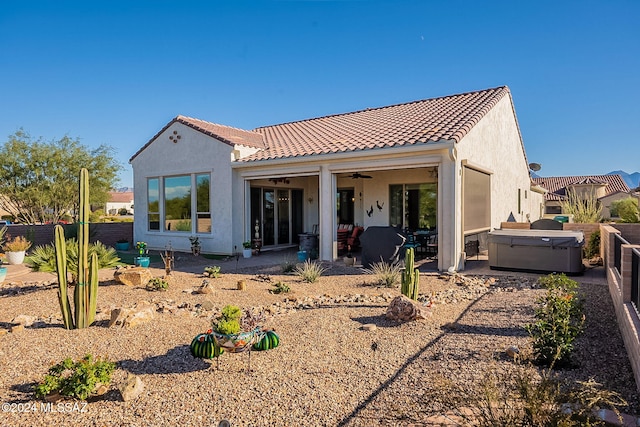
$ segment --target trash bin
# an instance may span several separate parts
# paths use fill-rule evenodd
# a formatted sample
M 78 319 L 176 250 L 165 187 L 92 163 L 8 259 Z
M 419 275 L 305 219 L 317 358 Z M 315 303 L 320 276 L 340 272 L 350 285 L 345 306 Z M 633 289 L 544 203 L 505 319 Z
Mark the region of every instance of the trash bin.
M 318 259 L 318 234 L 308 233 L 300 233 L 299 236 L 299 247 L 300 251 L 305 251 L 307 254 L 307 259 Z

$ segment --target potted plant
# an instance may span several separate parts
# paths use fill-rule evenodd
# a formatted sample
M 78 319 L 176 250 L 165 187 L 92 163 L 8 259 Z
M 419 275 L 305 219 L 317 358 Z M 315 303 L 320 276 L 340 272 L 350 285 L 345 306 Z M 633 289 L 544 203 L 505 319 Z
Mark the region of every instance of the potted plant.
M 213 321 L 211 334 L 217 347 L 222 349 L 231 353 L 236 353 L 251 349 L 251 346 L 259 341 L 262 335 L 261 328 L 258 324 L 265 320 L 263 314 L 254 314 L 252 310 L 246 308 L 243 312 L 238 306 L 232 305 L 228 305 L 223 308 L 219 317 Z
M 31 247 L 31 242 L 22 236 L 18 236 L 12 239 L 9 236 L 9 239 L 3 246 L 6 256 L 6 258 L 9 264 L 14 265 L 22 264 L 23 263 L 26 251 Z
M 129 242 L 128 240 L 123 238 L 116 241 L 115 247 L 116 251 L 128 251 L 129 249 Z
M 150 259 L 148 255 L 148 251 L 146 242 L 136 242 L 136 248 L 138 253 L 138 257 L 135 257 L 134 260 L 135 265 L 142 267 L 149 267 L 150 263 Z
M 251 243 L 251 241 L 246 241 L 242 243 L 243 247 L 243 257 L 246 258 L 251 258 L 252 254 Z

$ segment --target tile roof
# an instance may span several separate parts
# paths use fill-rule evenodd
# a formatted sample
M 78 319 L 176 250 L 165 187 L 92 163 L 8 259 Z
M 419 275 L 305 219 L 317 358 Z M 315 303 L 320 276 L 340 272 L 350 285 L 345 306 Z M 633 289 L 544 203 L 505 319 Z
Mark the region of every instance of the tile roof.
M 238 161 L 254 161 L 363 150 L 386 147 L 422 144 L 443 140 L 452 140 L 458 142 L 510 91 L 507 86 L 496 88 L 364 110 L 257 128 L 253 131 L 263 135 L 267 148 Z
M 262 149 L 266 147 L 262 135 L 256 132 L 249 131 L 224 125 L 217 124 L 185 116 L 178 115 L 167 124 L 130 158 L 132 160 L 173 124 L 177 122 L 190 127 L 229 145 L 233 146 L 236 144 Z
M 133 199 L 134 201 L 134 193 L 132 192 L 109 192 L 109 197 L 108 202 L 113 203 L 130 203 Z
M 614 193 L 620 192 L 629 193 L 630 189 L 620 175 L 614 174 L 612 175 L 571 176 L 557 177 L 540 177 L 532 178 L 534 183 L 548 190 L 548 192 L 545 196 L 545 200 L 556 201 L 560 201 L 566 199 L 566 188 L 573 185 L 585 185 L 589 184 L 598 185 L 605 185 L 605 197 Z

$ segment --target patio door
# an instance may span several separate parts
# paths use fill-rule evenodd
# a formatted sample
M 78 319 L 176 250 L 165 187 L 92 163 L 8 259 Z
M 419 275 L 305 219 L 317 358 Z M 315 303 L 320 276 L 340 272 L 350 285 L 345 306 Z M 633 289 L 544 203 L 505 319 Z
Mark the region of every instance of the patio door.
M 294 189 L 283 189 L 251 187 L 251 211 L 252 229 L 257 222 L 263 246 L 273 246 L 297 244 L 299 240 L 297 235 L 302 232 L 302 215 L 303 209 L 302 200 L 302 190 Z

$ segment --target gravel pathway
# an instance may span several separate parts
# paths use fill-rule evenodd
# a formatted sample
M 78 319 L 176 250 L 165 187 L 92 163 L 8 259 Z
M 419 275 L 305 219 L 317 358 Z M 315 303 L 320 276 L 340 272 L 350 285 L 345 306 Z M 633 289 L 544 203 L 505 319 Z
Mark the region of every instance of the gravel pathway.
M 9 410 L 0 412 L 1 426 L 56 426 L 73 425 L 96 426 L 215 426 L 224 418 L 234 426 L 316 426 L 429 425 L 446 410 L 447 384 L 476 384 L 488 370 L 507 370 L 514 364 L 503 352 L 513 344 L 525 351 L 530 344 L 522 325 L 532 321 L 535 300 L 544 292 L 534 287 L 531 279 L 505 276 L 469 278 L 424 273 L 421 277 L 421 299 L 436 301 L 427 320 L 400 324 L 387 321 L 384 314 L 390 301 L 400 290 L 373 286 L 373 277 L 358 270 L 331 263 L 329 271 L 315 284 L 302 283 L 296 276 L 281 274 L 279 268 L 247 270 L 210 280 L 215 292 L 208 295 L 191 293 L 205 279 L 198 273 L 175 272 L 168 292 L 151 292 L 114 283 L 105 276 L 98 299 L 100 313 L 97 325 L 83 330 L 65 331 L 60 324 L 55 286 L 47 282 L 23 282 L 0 285 L 0 327 L 10 328 L 15 317 L 21 314 L 38 318 L 34 326 L 0 336 L 0 403 L 9 404 Z M 605 286 L 585 283 L 580 287 L 586 297 L 587 330 L 576 347 L 577 368 L 561 373 L 570 380 L 594 378 L 629 401 L 628 413 L 640 413 L 640 401 Z M 218 363 L 192 358 L 187 347 L 193 337 L 209 328 L 212 317 L 227 303 L 266 309 L 270 314 L 265 326 L 275 328 L 281 339 L 281 346 L 271 351 L 251 352 L 249 369 L 249 353 L 221 356 Z M 33 397 L 32 386 L 44 376 L 50 366 L 68 356 L 79 358 L 88 353 L 118 362 L 109 393 L 86 404 L 47 407 Z M 143 300 L 151 302 L 160 310 L 152 320 L 130 329 L 106 327 L 111 308 L 131 306 Z M 128 372 L 140 376 L 146 388 L 136 401 L 123 402 L 117 386 L 123 382 Z M 292 293 L 276 295 L 268 292 L 278 280 L 290 285 Z M 235 290 L 237 280 L 246 280 L 247 291 Z M 365 324 L 376 324 L 375 330 L 362 330 Z M 158 277 L 162 270 L 152 270 Z

